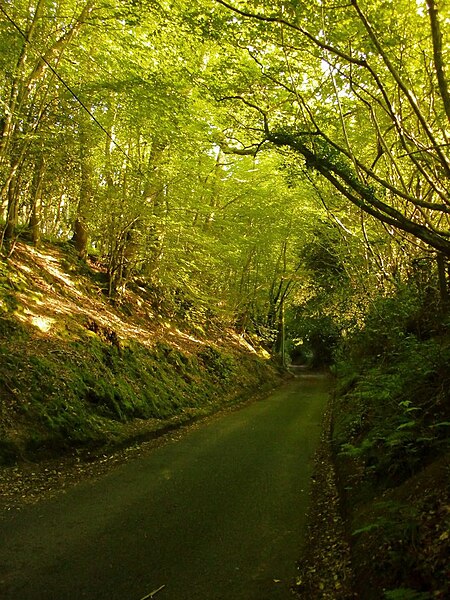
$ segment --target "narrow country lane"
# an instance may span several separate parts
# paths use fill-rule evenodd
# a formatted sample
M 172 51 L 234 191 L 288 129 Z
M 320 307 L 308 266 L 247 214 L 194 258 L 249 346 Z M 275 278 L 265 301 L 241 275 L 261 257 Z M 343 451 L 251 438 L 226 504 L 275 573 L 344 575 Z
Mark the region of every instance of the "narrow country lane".
M 193 429 L 180 440 L 169 442 L 146 456 L 122 465 L 97 481 L 84 482 L 53 499 L 0 515 L 0 599 L 5 600 L 138 600 L 165 585 L 154 597 L 161 600 L 281 600 L 290 598 L 289 586 L 294 576 L 304 529 L 313 454 L 319 439 L 321 420 L 330 384 L 325 376 L 305 374 L 273 393 L 270 397 Z

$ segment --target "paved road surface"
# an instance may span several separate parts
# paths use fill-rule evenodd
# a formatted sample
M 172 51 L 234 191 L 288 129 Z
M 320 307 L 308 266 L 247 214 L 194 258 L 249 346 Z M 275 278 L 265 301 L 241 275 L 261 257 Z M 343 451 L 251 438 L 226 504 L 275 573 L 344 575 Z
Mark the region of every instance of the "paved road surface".
M 138 600 L 165 585 L 154 597 L 158 600 L 285 600 L 290 598 L 289 586 L 293 578 L 304 529 L 312 455 L 319 439 L 321 419 L 330 382 L 322 376 L 304 375 L 275 392 L 268 398 L 194 428 L 180 440 L 171 441 L 147 455 L 119 467 L 97 481 L 84 482 L 56 498 L 0 515 L 0 599 L 5 600 Z

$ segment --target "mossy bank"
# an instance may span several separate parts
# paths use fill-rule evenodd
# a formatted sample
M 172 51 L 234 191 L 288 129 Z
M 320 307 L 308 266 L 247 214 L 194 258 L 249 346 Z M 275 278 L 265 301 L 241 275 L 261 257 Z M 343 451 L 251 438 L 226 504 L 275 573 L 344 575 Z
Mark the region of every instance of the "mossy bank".
M 101 274 L 83 265 L 69 271 L 64 268 L 66 251 L 51 246 L 40 252 L 22 245 L 11 259 L 2 261 L 0 280 L 0 461 L 4 462 L 56 453 L 76 448 L 109 446 L 146 436 L 211 412 L 273 386 L 280 375 L 262 350 L 220 323 L 214 316 L 180 314 L 180 303 L 155 302 L 157 295 L 142 284 L 129 291 L 120 306 L 113 306 L 101 290 Z M 188 306 L 192 312 L 194 304 L 185 302 L 183 310 Z

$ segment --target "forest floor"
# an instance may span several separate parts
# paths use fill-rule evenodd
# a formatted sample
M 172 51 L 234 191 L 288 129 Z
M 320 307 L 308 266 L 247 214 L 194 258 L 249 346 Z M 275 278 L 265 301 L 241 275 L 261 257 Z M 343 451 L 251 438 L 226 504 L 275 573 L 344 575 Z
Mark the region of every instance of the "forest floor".
M 349 600 L 356 599 L 351 554 L 351 545 L 347 533 L 347 525 L 343 516 L 341 497 L 335 465 L 331 447 L 331 432 L 333 416 L 333 403 L 331 397 L 324 414 L 321 440 L 315 455 L 308 516 L 307 533 L 298 566 L 298 572 L 294 588 L 299 600 Z

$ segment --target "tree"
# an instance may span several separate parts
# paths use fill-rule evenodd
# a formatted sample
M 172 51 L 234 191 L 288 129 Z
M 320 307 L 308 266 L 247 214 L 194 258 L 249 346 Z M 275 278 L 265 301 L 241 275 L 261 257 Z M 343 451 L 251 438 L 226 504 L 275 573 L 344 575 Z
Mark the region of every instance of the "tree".
M 119 302 L 133 276 L 177 304 L 207 306 L 244 331 L 262 332 L 274 343 L 280 336 L 281 316 L 290 303 L 320 295 L 326 273 L 311 264 L 318 259 L 317 239 L 328 239 L 323 222 L 332 223 L 334 261 L 343 268 L 354 290 L 369 278 L 374 286 L 389 288 L 407 269 L 406 254 L 447 250 L 448 199 L 445 195 L 446 84 L 443 9 L 429 2 L 429 13 L 406 13 L 404 0 L 392 19 L 386 10 L 320 3 L 265 4 L 263 13 L 253 14 L 244 1 L 231 10 L 226 2 L 176 3 L 169 12 L 157 4 L 114 3 L 78 5 L 69 0 L 54 4 L 41 0 L 29 11 L 22 2 L 3 5 L 0 69 L 4 108 L 0 174 L 3 192 L 3 236 L 8 240 L 17 235 L 64 240 L 72 239 L 82 259 L 94 252 L 106 266 L 109 293 Z M 417 111 L 397 78 L 398 72 L 415 93 Z M 417 24 L 429 26 L 430 39 L 418 39 Z M 445 283 L 445 259 L 440 279 Z
M 90 17 L 94 7 L 94 0 L 89 0 L 75 14 L 73 19 L 61 19 L 60 14 L 61 9 L 70 11 L 65 3 L 52 5 L 49 9 L 60 26 L 55 29 L 51 28 L 51 20 L 46 26 L 44 17 L 46 8 L 44 0 L 39 0 L 29 17 L 21 18 L 20 9 L 24 8 L 27 15 L 26 6 L 1 6 L 0 10 L 9 27 L 14 33 L 15 63 L 11 74 L 6 81 L 5 87 L 7 102 L 4 104 L 0 145 L 0 162 L 5 174 L 5 180 L 2 187 L 0 198 L 2 204 L 6 199 L 7 209 L 6 223 L 3 233 L 3 238 L 8 241 L 12 239 L 18 222 L 20 190 L 20 175 L 30 147 L 46 111 L 48 97 L 57 82 L 56 73 L 54 67 L 61 61 L 63 56 Z
M 227 10 L 223 14 L 227 35 L 246 55 L 241 59 L 242 79 L 221 88 L 221 100 L 231 103 L 235 114 L 240 110 L 242 144 L 236 150 L 253 153 L 267 145 L 289 148 L 303 159 L 306 168 L 315 170 L 348 200 L 360 209 L 406 237 L 446 255 L 450 256 L 449 201 L 450 160 L 448 153 L 448 88 L 443 58 L 446 51 L 440 24 L 446 17 L 448 9 L 441 7 L 441 15 L 435 2 L 427 2 L 428 14 L 413 2 L 405 0 L 386 11 L 378 2 L 365 6 L 357 0 L 345 5 L 323 2 L 315 4 L 301 3 L 265 4 L 258 13 L 253 11 L 250 3 L 233 4 L 222 0 L 215 1 Z M 257 77 L 248 67 L 249 57 L 259 69 Z

